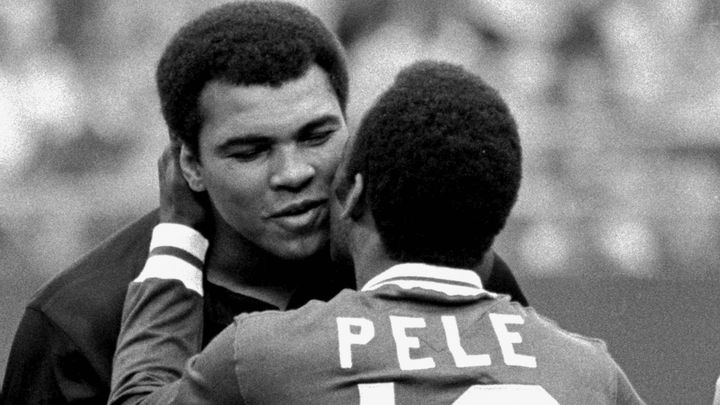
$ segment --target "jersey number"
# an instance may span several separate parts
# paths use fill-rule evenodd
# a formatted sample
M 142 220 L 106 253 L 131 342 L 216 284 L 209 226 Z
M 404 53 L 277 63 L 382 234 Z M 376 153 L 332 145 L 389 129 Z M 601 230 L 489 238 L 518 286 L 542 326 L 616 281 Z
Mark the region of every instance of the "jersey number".
M 472 385 L 451 405 L 473 405 L 477 404 L 498 405 L 560 405 L 545 389 L 538 385 L 490 384 L 492 385 Z M 360 401 L 360 405 L 395 405 L 394 383 L 371 383 L 358 385 Z

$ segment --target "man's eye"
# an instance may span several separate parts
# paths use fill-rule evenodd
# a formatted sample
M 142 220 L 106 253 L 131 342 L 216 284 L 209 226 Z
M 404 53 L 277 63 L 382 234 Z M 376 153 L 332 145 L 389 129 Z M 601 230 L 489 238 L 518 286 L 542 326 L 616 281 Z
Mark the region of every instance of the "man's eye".
M 309 133 L 300 140 L 307 144 L 315 146 L 316 145 L 322 145 L 335 133 L 335 129 L 328 130 L 323 130 Z
M 267 149 L 263 147 L 253 147 L 249 148 L 232 151 L 232 152 L 228 154 L 229 157 L 237 160 L 244 161 L 250 161 L 260 157 Z

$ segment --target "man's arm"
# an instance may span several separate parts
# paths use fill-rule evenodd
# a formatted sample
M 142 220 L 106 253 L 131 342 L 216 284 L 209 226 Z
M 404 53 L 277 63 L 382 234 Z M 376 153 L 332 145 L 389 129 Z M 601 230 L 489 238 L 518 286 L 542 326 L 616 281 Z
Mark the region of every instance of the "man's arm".
M 199 233 L 188 227 L 176 224 L 160 224 L 154 229 L 148 261 L 139 276 L 129 286 L 123 311 L 122 323 L 113 364 L 110 404 L 171 403 L 177 392 L 177 380 L 181 377 L 186 361 L 201 350 L 203 314 L 202 287 L 202 264 L 208 243 Z
M 234 370 L 235 365 L 234 344 L 236 325 L 232 324 L 222 332 L 200 353 L 202 338 L 202 284 L 201 261 L 208 242 L 191 228 L 176 224 L 162 224 L 154 231 L 150 257 L 143 271 L 128 289 L 113 370 L 110 404 L 213 404 L 226 403 L 243 404 Z

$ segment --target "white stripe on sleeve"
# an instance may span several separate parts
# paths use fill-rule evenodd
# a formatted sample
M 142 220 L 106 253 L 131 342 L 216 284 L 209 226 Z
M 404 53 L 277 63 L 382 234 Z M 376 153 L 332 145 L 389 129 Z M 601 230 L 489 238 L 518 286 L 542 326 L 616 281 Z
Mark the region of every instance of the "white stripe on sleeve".
M 203 276 L 201 269 L 178 256 L 169 254 L 151 254 L 143 269 L 134 282 L 141 282 L 150 278 L 181 281 L 187 288 L 195 291 L 202 296 L 203 292 L 202 282 Z M 204 261 L 209 243 L 199 232 L 192 228 L 184 225 L 173 223 L 160 223 L 154 227 L 150 247 L 150 253 L 155 249 L 166 247 L 180 249 L 197 258 L 200 262 Z
M 184 225 L 173 223 L 160 223 L 153 228 L 153 233 L 150 245 L 150 251 L 157 247 L 168 246 L 179 248 L 190 253 L 203 262 L 209 244 L 208 240 L 200 233 L 194 229 Z

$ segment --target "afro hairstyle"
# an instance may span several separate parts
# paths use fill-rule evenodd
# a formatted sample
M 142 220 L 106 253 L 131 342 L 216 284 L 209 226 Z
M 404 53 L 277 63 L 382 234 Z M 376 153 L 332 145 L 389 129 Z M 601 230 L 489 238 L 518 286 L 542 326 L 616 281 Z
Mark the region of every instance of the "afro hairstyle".
M 518 194 L 521 178 L 521 148 L 516 123 L 509 109 L 496 90 L 489 86 L 479 77 L 458 66 L 442 62 L 422 61 L 403 69 L 388 90 L 383 93 L 363 117 L 350 150 L 346 168 L 336 193 L 342 197 L 357 172 L 364 177 L 364 198 L 387 252 L 392 259 L 405 262 L 420 262 L 459 267 L 473 267 L 479 263 L 504 225 Z
M 277 87 L 288 81 L 301 78 L 314 63 L 324 69 L 344 113 L 347 101 L 348 77 L 344 51 L 334 34 L 327 28 L 319 18 L 300 6 L 280 1 L 238 1 L 212 8 L 182 27 L 170 41 L 159 61 L 156 72 L 156 80 L 164 118 L 171 132 L 196 150 L 198 145 L 198 135 L 203 121 L 198 100 L 206 84 L 210 81 L 221 81 L 235 85 L 268 85 Z

